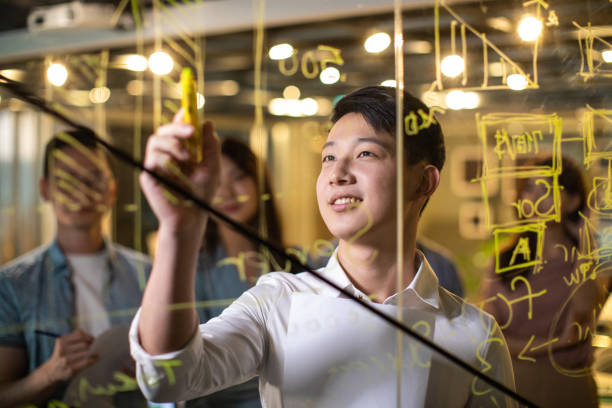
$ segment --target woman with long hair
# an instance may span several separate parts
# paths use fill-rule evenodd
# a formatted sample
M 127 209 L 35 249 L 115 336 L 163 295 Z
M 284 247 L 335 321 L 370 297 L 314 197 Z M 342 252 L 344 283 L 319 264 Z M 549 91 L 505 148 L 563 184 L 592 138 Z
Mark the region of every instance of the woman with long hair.
M 560 214 L 559 221 L 552 220 L 523 224 L 532 226 L 515 235 L 497 256 L 497 270 L 492 266 L 483 284 L 484 309 L 495 316 L 507 341 L 513 361 L 517 392 L 542 407 L 598 407 L 597 392 L 591 368 L 593 357 L 591 337 L 606 294 L 604 282 L 595 274 L 593 258 L 587 256 L 588 246 L 584 224 L 588 213 L 586 184 L 582 170 L 573 160 L 563 157 L 560 164 L 562 171 L 557 177 L 560 207 L 555 209 L 555 182 L 553 178 L 537 176 L 517 179 L 517 208 L 521 211 L 522 219 L 528 222 L 531 217 L 542 219 L 558 210 Z M 549 156 L 532 160 L 526 167 L 553 169 L 553 158 Z
M 229 304 L 252 286 L 261 275 L 274 270 L 280 270 L 279 262 L 268 253 L 244 236 L 225 224 L 218 222 L 211 216 L 209 220 L 199 257 L 196 276 L 196 305 L 201 324 L 220 315 Z M 234 221 L 247 225 L 254 231 L 264 235 L 278 245 L 282 244 L 281 228 L 274 202 L 272 189 L 265 165 L 259 162 L 256 156 L 246 144 L 236 139 L 228 138 L 221 143 L 221 169 L 218 189 L 212 202 L 213 207 Z M 245 383 L 189 402 L 186 407 L 233 407 L 248 408 L 261 406 L 256 378 Z

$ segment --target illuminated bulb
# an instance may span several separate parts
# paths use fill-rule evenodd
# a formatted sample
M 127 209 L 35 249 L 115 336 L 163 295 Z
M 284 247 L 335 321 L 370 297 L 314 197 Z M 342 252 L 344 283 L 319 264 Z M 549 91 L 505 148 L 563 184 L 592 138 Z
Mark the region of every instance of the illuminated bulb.
M 139 72 L 145 71 L 147 67 L 147 59 L 141 55 L 133 54 L 127 56 L 125 60 L 125 65 L 128 70 Z
M 152 53 L 148 60 L 149 66 L 152 72 L 158 75 L 163 75 L 167 74 L 171 72 L 173 68 L 173 62 L 172 57 L 163 51 Z
M 68 75 L 67 69 L 63 65 L 58 63 L 53 63 L 55 64 L 51 64 L 47 70 L 47 77 L 50 83 L 56 86 L 62 86 L 66 82 Z
M 457 76 L 461 74 L 464 70 L 465 66 L 463 58 L 457 55 L 449 55 L 442 60 L 441 65 L 441 70 L 444 75 L 452 78 Z
M 365 50 L 370 53 L 379 53 L 383 51 L 388 48 L 391 42 L 391 38 L 388 34 L 383 32 L 379 32 L 374 34 L 367 38 L 364 44 Z
M 503 75 L 503 67 L 501 62 L 493 62 L 488 64 L 488 69 L 489 75 L 496 77 L 502 77 Z
M 507 77 L 507 84 L 510 89 L 519 91 L 522 90 L 526 89 L 526 88 L 528 84 L 527 80 L 524 75 L 520 74 L 512 74 Z
M 603 60 L 607 63 L 612 63 L 612 50 L 607 50 L 602 52 L 602 56 Z
M 455 90 L 450 92 L 446 96 L 445 101 L 447 106 L 451 109 L 455 110 L 459 110 L 464 108 L 464 103 L 465 93 L 460 90 Z
M 109 88 L 105 87 L 97 87 L 92 89 L 91 89 L 89 93 L 89 100 L 93 103 L 98 103 L 96 104 L 105 103 L 110 97 L 111 92 Z
M 198 92 L 197 95 L 197 109 L 202 109 L 205 104 L 205 98 L 202 94 Z
M 285 99 L 286 109 L 286 114 L 292 117 L 299 117 L 303 115 L 302 112 L 301 101 L 297 99 Z
M 528 16 L 523 18 L 519 24 L 518 29 L 518 33 L 520 37 L 523 41 L 529 42 L 534 41 L 539 37 L 542 31 L 543 26 L 541 22 L 536 18 L 532 16 Z
M 301 93 L 298 87 L 293 85 L 288 85 L 290 86 L 285 87 L 282 94 L 284 98 L 288 100 L 292 99 L 296 99 L 296 100 L 300 97 Z
M 312 98 L 306 98 L 304 99 L 299 101 L 300 105 L 301 114 L 307 116 L 312 116 L 316 114 L 319 108 L 316 100 Z
M 478 94 L 474 92 L 466 92 L 464 93 L 463 104 L 463 108 L 466 109 L 474 109 L 478 107 L 480 103 L 480 99 Z
M 383 86 L 388 87 L 396 87 L 396 80 L 393 79 L 389 79 L 384 81 L 379 85 Z
M 16 81 L 21 81 L 25 73 L 23 70 L 17 69 L 3 69 L 5 70 L 0 70 L 0 74 L 1 74 L 9 79 Z
M 144 90 L 144 85 L 143 81 L 139 80 L 132 80 L 127 83 L 126 88 L 127 91 L 129 95 L 135 96 L 142 95 Z
M 269 58 L 273 60 L 282 60 L 288 58 L 292 56 L 294 52 L 294 48 L 290 44 L 286 43 L 281 43 L 283 44 L 278 44 L 272 47 L 269 52 Z
M 328 67 L 321 71 L 319 78 L 323 84 L 330 85 L 338 82 L 340 78 L 340 72 L 337 68 L 333 67 Z
M 276 116 L 280 116 L 285 115 L 286 111 L 286 100 L 282 98 L 275 98 L 270 101 L 268 105 L 268 109 L 271 114 Z
M 237 82 L 233 80 L 224 80 L 221 84 L 221 93 L 226 96 L 232 96 L 238 94 L 240 89 L 238 82 Z

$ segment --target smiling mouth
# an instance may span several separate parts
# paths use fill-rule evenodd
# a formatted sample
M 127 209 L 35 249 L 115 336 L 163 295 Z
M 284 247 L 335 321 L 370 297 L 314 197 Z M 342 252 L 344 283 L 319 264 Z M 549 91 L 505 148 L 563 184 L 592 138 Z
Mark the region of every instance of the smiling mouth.
M 358 203 L 363 201 L 362 199 L 354 197 L 342 197 L 335 199 L 332 203 L 332 205 L 342 205 L 353 204 Z

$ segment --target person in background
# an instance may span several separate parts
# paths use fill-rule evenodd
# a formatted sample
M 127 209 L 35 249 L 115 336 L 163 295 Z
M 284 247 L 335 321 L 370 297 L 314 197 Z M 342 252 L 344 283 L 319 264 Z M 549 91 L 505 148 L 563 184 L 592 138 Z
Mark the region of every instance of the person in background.
M 396 149 L 395 123 L 411 112 L 427 117 L 430 109 L 404 90 L 402 118 L 396 118 L 395 88 L 376 86 L 363 88 L 343 97 L 334 107 L 333 125 L 321 154 L 321 169 L 316 188 L 320 213 L 333 236 L 339 240 L 337 249 L 321 273 L 345 291 L 341 293 L 308 274 L 268 273 L 217 317 L 199 326 L 195 305 L 195 278 L 200 239 L 207 226 L 207 212 L 167 200 L 159 183 L 147 173 L 141 173 L 141 187 L 159 221 L 158 250 L 140 311 L 136 314 L 130 330 L 131 354 L 137 362 L 138 384 L 149 399 L 161 401 L 205 395 L 258 376 L 263 406 L 313 406 L 313 400 L 321 398 L 340 399 L 334 406 L 393 406 L 396 402 L 397 370 L 345 371 L 337 368 L 373 353 L 395 353 L 397 331 L 385 325 L 373 332 L 355 325 L 334 331 L 334 336 L 321 336 L 318 331 L 305 330 L 311 341 L 306 341 L 293 329 L 315 322 L 340 308 L 363 310 L 346 299 L 345 292 L 395 314 L 402 303 L 407 319 L 423 316 L 431 322 L 433 341 L 513 390 L 514 382 L 507 346 L 494 319 L 442 288 L 424 255 L 416 249 L 416 233 L 422 208 L 438 186 L 445 157 L 443 131 L 435 120 L 414 135 L 404 138 L 404 158 L 400 163 Z M 406 382 L 401 406 L 479 407 L 486 406 L 516 406 L 502 391 L 489 388 L 436 354 L 416 364 L 417 349 L 405 355 L 408 360 L 402 371 L 414 381 Z M 179 180 L 167 167 L 168 159 L 185 170 L 185 186 L 201 200 L 212 201 L 216 190 L 221 158 L 212 123 L 206 122 L 202 129 L 202 161 L 197 163 L 182 142 L 193 136 L 194 128 L 184 123 L 181 110 L 170 124 L 159 127 L 147 142 L 145 168 Z M 398 200 L 396 189 L 398 165 L 402 167 L 404 196 Z M 395 239 L 399 222 L 405 235 L 402 248 Z M 403 251 L 405 262 L 398 267 L 396 250 Z M 361 375 L 375 374 L 374 381 L 358 381 Z M 398 275 L 403 279 L 402 289 L 397 287 Z M 176 309 L 175 304 L 192 306 Z M 398 201 L 402 214 L 398 220 Z M 349 386 L 351 392 L 339 392 Z M 341 384 L 334 381 L 341 374 Z
M 16 259 L 0 269 L 0 401 L 0 406 L 7 407 L 29 404 L 43 404 L 52 399 L 62 400 L 68 382 L 84 369 L 96 364 L 99 356 L 90 353 L 89 349 L 97 336 L 115 325 L 129 324 L 134 310 L 140 302 L 142 293 L 141 284 L 150 270 L 150 263 L 147 257 L 110 241 L 104 236 L 102 227 L 103 217 L 113 205 L 116 194 L 116 183 L 107 158 L 87 130 L 66 131 L 54 136 L 46 146 L 40 190 L 43 199 L 52 205 L 57 229 L 54 241 Z M 138 391 L 113 395 L 114 405 L 129 407 L 146 406 L 146 401 Z M 130 370 L 130 364 L 117 369 Z
M 591 341 L 597 317 L 607 295 L 606 283 L 594 273 L 594 260 L 577 255 L 588 253 L 585 239 L 580 235 L 585 233 L 583 216 L 588 214 L 586 184 L 583 173 L 577 164 L 569 158 L 561 158 L 562 171 L 558 178 L 560 193 L 560 221 L 546 221 L 543 234 L 541 266 L 518 268 L 496 275 L 494 262 L 483 283 L 484 309 L 494 315 L 501 326 L 512 356 L 518 392 L 542 407 L 598 407 L 597 391 L 591 368 L 593 353 Z M 536 204 L 536 216 L 553 212 L 553 183 L 550 177 L 517 178 L 517 197 Z M 538 244 L 537 232 L 526 231 L 514 236 L 498 256 L 501 267 L 527 263 L 534 260 Z M 553 158 L 549 156 L 535 159 L 524 166 L 553 167 Z M 527 294 L 532 294 L 531 298 L 509 303 Z
M 208 222 L 202 248 L 198 256 L 195 286 L 197 307 L 200 322 L 204 323 L 220 314 L 232 302 L 254 285 L 259 276 L 277 268 L 279 263 L 273 261 L 253 243 L 245 237 L 223 223 L 219 223 L 210 218 Z M 221 143 L 221 153 L 219 185 L 213 200 L 213 207 L 234 221 L 247 225 L 254 231 L 260 231 L 259 224 L 263 220 L 268 239 L 278 244 L 282 243 L 281 230 L 266 167 L 259 170 L 263 172 L 263 186 L 259 187 L 257 180 L 259 160 L 246 144 L 236 139 L 228 138 Z M 257 377 L 247 382 L 186 403 L 187 407 L 234 407 L 238 408 L 261 407 Z
M 452 254 L 445 248 L 433 241 L 422 236 L 418 236 L 416 245 L 418 250 L 422 251 L 425 257 L 438 277 L 440 286 L 446 289 L 452 293 L 460 297 L 464 297 L 463 284 L 455 263 L 452 259 Z

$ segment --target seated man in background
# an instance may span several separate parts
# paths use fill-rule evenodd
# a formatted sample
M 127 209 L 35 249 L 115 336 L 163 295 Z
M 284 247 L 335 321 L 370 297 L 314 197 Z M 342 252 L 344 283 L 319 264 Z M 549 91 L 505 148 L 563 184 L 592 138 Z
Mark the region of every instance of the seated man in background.
M 516 406 L 512 400 L 405 335 L 400 350 L 395 329 L 310 274 L 269 273 L 217 317 L 199 326 L 194 302 L 197 255 L 206 226 L 207 214 L 198 208 L 168 201 L 161 186 L 149 174 L 141 173 L 141 186 L 159 221 L 158 250 L 142 303 L 129 331 L 132 354 L 137 363 L 138 383 L 150 400 L 168 401 L 186 399 L 214 392 L 258 376 L 263 407 L 284 407 L 397 406 L 396 396 L 401 389 L 401 407 L 461 407 Z M 515 387 L 508 350 L 497 323 L 489 316 L 439 286 L 435 273 L 416 245 L 417 225 L 422 208 L 438 186 L 445 156 L 442 132 L 435 120 L 404 139 L 404 159 L 399 163 L 395 137 L 396 112 L 395 88 L 367 87 L 343 97 L 334 108 L 333 125 L 322 151 L 321 171 L 316 185 L 320 213 L 339 245 L 327 265 L 320 273 L 354 296 L 382 312 L 396 316 L 401 312 L 403 322 L 439 345 L 511 389 Z M 202 128 L 202 162 L 198 163 L 182 142 L 193 135 L 193 127 L 184 123 L 180 112 L 170 124 L 160 127 L 148 142 L 144 166 L 181 183 L 200 199 L 211 202 L 216 188 L 220 161 L 218 144 L 210 121 Z M 426 118 L 430 109 L 405 91 L 403 115 L 419 111 Z M 401 165 L 404 193 L 398 220 L 397 167 Z M 169 171 L 168 160 L 183 169 L 189 184 Z M 398 249 L 397 229 L 400 222 L 403 228 L 403 246 Z M 403 252 L 404 264 L 398 267 L 397 251 Z M 398 276 L 403 283 L 398 290 Z
M 28 404 L 43 404 L 52 399 L 62 400 L 69 381 L 103 357 L 89 351 L 96 337 L 113 326 L 129 324 L 134 310 L 141 301 L 141 286 L 150 270 L 150 262 L 145 256 L 109 241 L 103 235 L 102 224 L 104 216 L 112 206 L 116 195 L 116 182 L 107 159 L 87 130 L 60 132 L 46 145 L 40 191 L 43 199 L 52 205 L 57 225 L 56 239 L 50 244 L 39 248 L 14 260 L 0 270 L 0 406 L 7 407 Z M 92 401 L 96 396 L 90 392 L 97 384 L 108 389 L 110 384 L 86 383 L 86 379 L 78 384 L 83 388 L 70 398 L 70 405 L 93 406 Z M 116 406 L 146 406 L 146 402 L 140 393 L 132 392 L 105 397 Z M 122 389 L 130 388 L 129 377 L 111 374 L 112 383 Z M 120 342 L 128 343 L 126 334 L 125 339 L 107 338 L 112 348 L 120 348 Z M 126 372 L 130 370 L 129 357 L 123 360 Z

